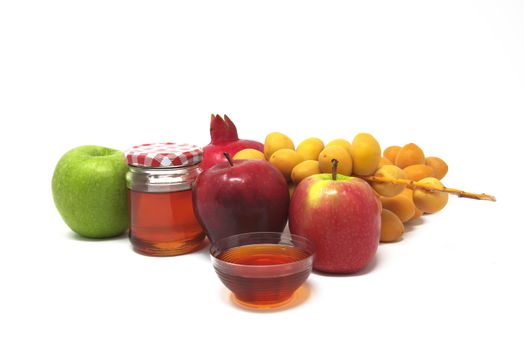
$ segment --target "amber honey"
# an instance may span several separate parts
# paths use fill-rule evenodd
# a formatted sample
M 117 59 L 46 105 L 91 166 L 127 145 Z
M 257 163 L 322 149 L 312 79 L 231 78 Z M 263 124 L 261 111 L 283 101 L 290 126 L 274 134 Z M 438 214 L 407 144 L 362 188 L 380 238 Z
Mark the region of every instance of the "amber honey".
M 155 256 L 171 256 L 187 253 L 198 249 L 206 237 L 193 212 L 192 193 L 192 187 L 195 180 L 201 171 L 199 164 L 202 160 L 203 150 L 197 146 L 185 143 L 165 142 L 163 143 L 148 143 L 132 147 L 124 154 L 129 166 L 126 176 L 126 183 L 129 195 L 130 239 L 134 250 L 143 254 Z
M 278 305 L 291 298 L 294 292 L 304 283 L 311 271 L 311 253 L 298 247 L 280 244 L 264 244 L 242 245 L 228 249 L 219 254 L 216 258 L 219 263 L 215 265 L 218 274 L 223 283 L 232 291 L 239 302 L 256 307 L 261 306 Z
M 196 250 L 201 246 L 205 235 L 201 227 L 194 216 L 192 204 L 192 190 L 174 192 L 152 193 L 129 190 L 130 227 L 130 238 L 134 248 L 138 252 L 148 255 L 159 256 L 167 256 L 183 254 Z

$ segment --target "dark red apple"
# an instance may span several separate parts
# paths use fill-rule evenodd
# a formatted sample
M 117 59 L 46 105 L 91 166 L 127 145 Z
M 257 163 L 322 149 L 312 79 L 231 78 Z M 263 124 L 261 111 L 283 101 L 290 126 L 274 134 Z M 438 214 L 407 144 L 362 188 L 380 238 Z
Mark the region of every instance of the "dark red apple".
M 194 210 L 197 218 L 210 240 L 214 242 L 224 237 L 240 233 L 266 231 L 282 232 L 286 225 L 287 221 L 290 198 L 286 181 L 281 172 L 268 162 L 261 160 L 229 160 L 215 165 L 201 173 L 195 182 L 193 190 L 193 198 Z
M 336 175 L 336 180 L 329 174 L 318 174 L 309 177 L 301 181 L 295 190 L 290 204 L 289 225 L 291 233 L 304 236 L 313 241 L 316 246 L 316 255 L 313 267 L 317 270 L 330 273 L 354 273 L 366 267 L 374 257 L 380 240 L 381 203 L 368 183 L 359 178 L 340 175 Z

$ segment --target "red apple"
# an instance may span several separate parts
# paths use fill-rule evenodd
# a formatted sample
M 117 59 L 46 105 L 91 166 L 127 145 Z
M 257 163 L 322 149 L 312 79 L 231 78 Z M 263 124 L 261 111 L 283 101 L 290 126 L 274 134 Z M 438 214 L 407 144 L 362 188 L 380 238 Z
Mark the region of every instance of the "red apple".
M 304 236 L 313 241 L 316 246 L 316 255 L 313 267 L 317 270 L 330 273 L 354 273 L 366 267 L 372 260 L 377 250 L 380 237 L 381 211 L 381 203 L 368 183 L 361 179 L 338 174 L 335 181 L 331 174 L 318 174 L 309 177 L 301 181 L 295 190 L 290 204 L 289 225 L 291 233 Z
M 286 225 L 290 199 L 286 181 L 281 172 L 268 162 L 261 160 L 229 160 L 213 166 L 200 174 L 194 184 L 193 193 L 194 210 L 197 218 L 207 234 L 212 243 L 221 238 L 235 234 L 261 231 L 282 232 Z

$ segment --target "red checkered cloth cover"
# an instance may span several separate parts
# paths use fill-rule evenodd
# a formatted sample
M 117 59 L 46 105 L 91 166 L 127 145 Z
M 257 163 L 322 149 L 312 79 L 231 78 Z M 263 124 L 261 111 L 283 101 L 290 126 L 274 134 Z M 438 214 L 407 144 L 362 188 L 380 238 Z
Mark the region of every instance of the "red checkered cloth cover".
M 152 143 L 135 146 L 125 152 L 125 156 L 129 165 L 139 167 L 167 168 L 172 167 L 180 167 L 194 165 L 200 163 L 203 157 L 203 152 L 201 148 L 197 146 L 184 143 L 177 143 L 168 142 L 164 143 Z

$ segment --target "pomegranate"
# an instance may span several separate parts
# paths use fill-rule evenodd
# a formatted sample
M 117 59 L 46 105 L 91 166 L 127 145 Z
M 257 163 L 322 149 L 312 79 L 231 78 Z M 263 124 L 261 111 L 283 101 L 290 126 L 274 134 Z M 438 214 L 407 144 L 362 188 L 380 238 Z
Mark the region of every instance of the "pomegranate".
M 204 153 L 201 168 L 205 170 L 218 163 L 224 162 L 224 152 L 229 153 L 232 157 L 239 151 L 248 148 L 256 149 L 264 153 L 264 147 L 262 143 L 256 141 L 239 139 L 236 127 L 232 121 L 225 114 L 223 120 L 220 115 L 211 114 L 210 130 L 211 142 L 203 148 Z

